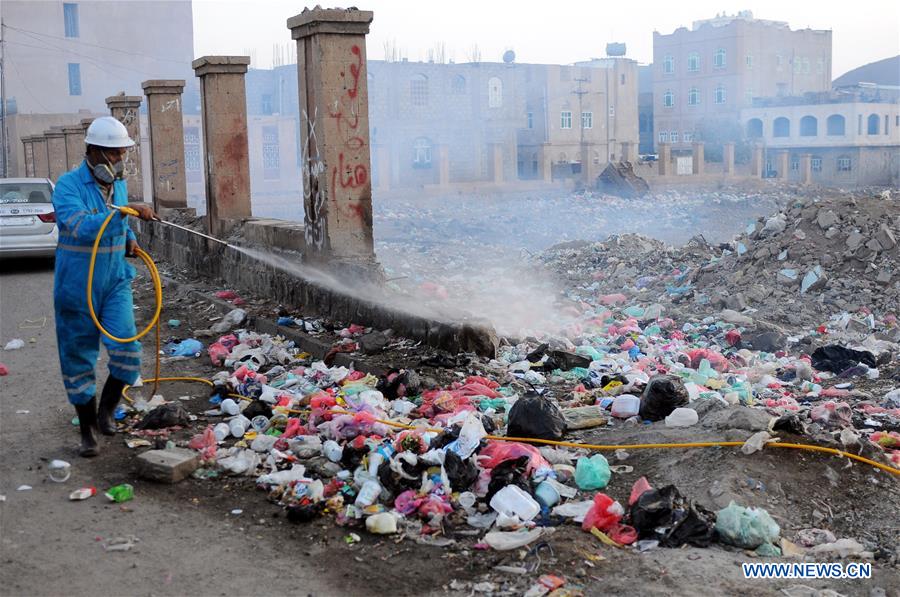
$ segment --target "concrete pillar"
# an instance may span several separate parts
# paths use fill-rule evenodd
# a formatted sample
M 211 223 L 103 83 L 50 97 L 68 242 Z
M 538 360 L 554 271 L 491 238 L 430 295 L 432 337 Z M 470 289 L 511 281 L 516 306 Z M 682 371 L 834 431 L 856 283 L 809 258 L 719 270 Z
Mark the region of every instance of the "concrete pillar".
M 447 144 L 443 144 L 438 147 L 439 169 L 439 184 L 440 188 L 445 189 L 449 184 L 449 148 Z
M 786 150 L 781 150 L 776 153 L 776 163 L 775 168 L 777 172 L 777 179 L 786 180 L 788 176 L 789 166 L 789 152 Z
M 633 164 L 637 161 L 637 146 L 631 142 L 623 141 L 621 144 L 621 152 L 620 161 L 629 162 Z
M 44 132 L 44 137 L 46 141 L 46 148 L 48 159 L 49 178 L 55 183 L 61 175 L 67 171 L 66 145 L 64 133 L 58 129 L 52 129 Z
M 493 180 L 494 184 L 502 184 L 504 179 L 503 166 L 503 149 L 501 144 L 497 143 L 493 143 L 491 152 L 492 158 Z
M 371 168 L 366 55 L 366 36 L 373 18 L 372 11 L 315 8 L 304 11 L 286 21 L 292 38 L 297 42 L 303 185 L 307 254 L 316 259 L 336 258 L 364 262 L 374 261 L 370 172 Z
M 660 176 L 668 176 L 672 174 L 671 147 L 669 143 L 662 143 L 658 143 L 658 172 Z
M 187 208 L 183 117 L 181 96 L 185 85 L 185 80 L 149 80 L 142 82 L 142 87 L 147 98 L 147 112 L 152 170 L 152 201 L 155 210 L 167 208 L 172 209 Z
M 80 124 L 82 127 L 85 134 L 86 136 L 87 130 L 92 122 L 93 122 L 94 118 L 86 118 L 81 120 L 80 119 Z
M 143 182 L 141 160 L 140 105 L 142 100 L 142 96 L 127 96 L 123 94 L 106 98 L 106 102 L 112 116 L 124 124 L 130 137 L 134 140 L 135 144 L 126 151 L 124 176 L 128 183 L 128 190 L 129 200 L 143 202 Z
M 84 137 L 85 139 L 85 129 L 80 125 L 66 126 L 62 128 L 65 139 L 67 166 L 67 170 L 71 170 L 79 166 L 84 158 L 85 150 Z
M 800 168 L 801 184 L 806 185 L 811 184 L 812 180 L 811 157 L 812 159 L 812 154 L 801 154 L 800 159 Z
M 704 143 L 701 141 L 692 143 L 692 173 L 695 175 L 704 175 L 704 170 L 705 162 Z
M 540 156 L 541 172 L 543 181 L 547 183 L 552 183 L 552 166 L 553 162 L 552 149 L 550 143 L 544 143 L 541 147 Z
M 382 191 L 388 191 L 390 187 L 392 173 L 391 168 L 390 151 L 391 149 L 389 145 L 384 144 L 377 147 L 376 153 L 378 157 L 378 189 Z
M 753 145 L 752 148 L 750 170 L 751 168 L 751 176 L 756 177 L 762 177 L 764 168 L 764 158 L 763 147 L 760 145 Z
M 50 178 L 49 162 L 49 158 L 47 150 L 47 139 L 42 135 L 36 135 L 32 137 L 32 141 L 34 160 L 34 176 L 38 178 Z
M 229 223 L 225 220 L 236 220 L 251 217 L 251 206 L 245 77 L 250 61 L 249 56 L 205 56 L 193 61 L 192 65 L 200 81 L 201 93 L 203 142 L 206 178 L 207 220 L 211 234 L 221 234 Z
M 723 173 L 729 176 L 734 175 L 734 164 L 735 144 L 732 142 L 727 142 L 723 144 Z
M 24 177 L 34 177 L 35 175 L 34 153 L 33 136 L 27 136 L 22 138 L 24 158 Z

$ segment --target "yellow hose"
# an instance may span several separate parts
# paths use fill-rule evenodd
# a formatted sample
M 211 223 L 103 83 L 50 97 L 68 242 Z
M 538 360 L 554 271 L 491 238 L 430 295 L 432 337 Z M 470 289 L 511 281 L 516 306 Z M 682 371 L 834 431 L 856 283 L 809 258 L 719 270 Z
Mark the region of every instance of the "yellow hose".
M 93 307 L 92 294 L 93 275 L 98 247 L 104 231 L 116 211 L 112 211 L 102 224 L 93 246 L 88 274 L 87 297 L 90 315 L 98 329 L 107 337 L 119 343 L 128 343 L 142 338 L 155 326 L 157 331 L 156 370 L 156 377 L 145 381 L 154 383 L 154 395 L 160 382 L 183 381 L 203 383 L 210 386 L 215 385 L 207 379 L 188 377 L 160 377 L 160 350 L 159 319 L 162 308 L 162 285 L 158 270 L 149 255 L 139 248 L 135 252 L 147 266 L 154 284 L 156 299 L 156 306 L 154 316 L 146 328 L 132 338 L 117 338 L 104 329 L 96 315 Z M 736 441 L 722 441 L 675 443 L 629 444 L 585 444 L 573 442 L 502 436 L 486 435 L 487 440 L 538 443 L 543 445 L 600 451 L 650 449 L 678 449 L 716 447 L 735 447 L 742 446 L 744 442 Z M 900 475 L 900 469 L 874 461 L 864 457 L 837 449 L 813 445 L 779 442 L 772 442 L 764 445 L 771 447 L 806 450 L 833 454 L 843 456 L 867 464 L 895 475 Z M 402 429 L 442 432 L 444 429 L 418 427 L 380 419 L 374 419 L 379 423 Z M 119 209 L 129 215 L 138 215 L 137 211 L 124 207 Z M 228 396 L 248 401 L 252 399 L 235 394 Z M 305 414 L 309 410 L 289 410 L 293 414 Z M 122 393 L 126 400 L 131 401 L 126 386 Z M 348 411 L 333 411 L 331 413 L 344 414 L 355 414 Z

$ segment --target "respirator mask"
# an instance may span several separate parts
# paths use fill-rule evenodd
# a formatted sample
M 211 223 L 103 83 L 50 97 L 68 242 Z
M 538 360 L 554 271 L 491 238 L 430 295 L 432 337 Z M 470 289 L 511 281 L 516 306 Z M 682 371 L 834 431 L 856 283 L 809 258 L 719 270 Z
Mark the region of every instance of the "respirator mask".
M 93 175 L 100 182 L 107 185 L 111 184 L 116 180 L 122 180 L 124 177 L 124 161 L 122 160 L 114 164 L 107 157 L 105 152 L 101 151 L 105 163 L 91 165 Z

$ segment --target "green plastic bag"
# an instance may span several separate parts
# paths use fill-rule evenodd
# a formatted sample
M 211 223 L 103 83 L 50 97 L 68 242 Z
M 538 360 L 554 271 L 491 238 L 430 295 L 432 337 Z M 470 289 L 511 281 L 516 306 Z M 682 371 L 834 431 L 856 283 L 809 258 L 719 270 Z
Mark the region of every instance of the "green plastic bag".
M 723 542 L 739 547 L 749 549 L 755 549 L 764 544 L 774 545 L 778 541 L 780 534 L 780 527 L 764 509 L 746 508 L 739 506 L 732 501 L 728 506 L 717 513 L 715 529 Z
M 576 465 L 575 480 L 578 487 L 583 490 L 593 490 L 605 488 L 610 480 L 611 474 L 610 468 L 608 462 L 604 456 L 600 454 L 596 454 L 590 457 L 583 457 L 579 458 Z

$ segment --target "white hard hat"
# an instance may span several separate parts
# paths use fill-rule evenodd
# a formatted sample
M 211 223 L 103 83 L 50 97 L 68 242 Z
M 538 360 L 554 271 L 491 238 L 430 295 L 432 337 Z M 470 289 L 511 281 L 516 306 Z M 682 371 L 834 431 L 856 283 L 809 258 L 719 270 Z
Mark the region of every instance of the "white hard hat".
M 93 120 L 88 129 L 85 138 L 85 144 L 111 148 L 124 148 L 133 146 L 135 143 L 129 136 L 126 127 L 119 121 L 111 116 L 104 116 Z

